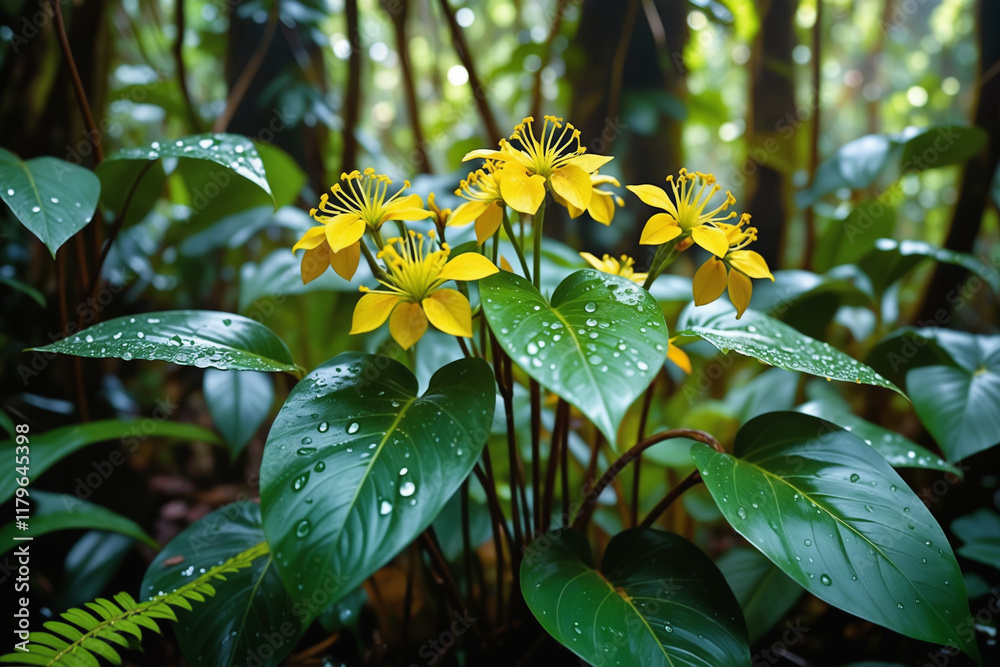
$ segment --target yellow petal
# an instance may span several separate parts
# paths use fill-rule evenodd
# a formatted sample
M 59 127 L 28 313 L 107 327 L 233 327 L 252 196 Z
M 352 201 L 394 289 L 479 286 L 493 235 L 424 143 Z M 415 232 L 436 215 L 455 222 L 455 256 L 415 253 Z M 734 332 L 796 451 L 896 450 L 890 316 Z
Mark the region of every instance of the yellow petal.
M 582 169 L 589 174 L 599 169 L 613 159 L 614 157 L 588 153 L 584 153 L 569 160 L 568 164 L 576 166 Z
M 606 266 L 603 261 L 602 261 L 592 254 L 588 252 L 579 252 L 580 256 L 584 259 L 594 268 L 602 272 L 606 270 Z
M 494 204 L 490 204 L 480 216 L 476 219 L 475 229 L 477 238 L 477 242 L 480 246 L 489 238 L 494 235 L 501 225 L 503 214 L 503 209 L 500 205 Z
M 494 149 L 476 149 L 466 154 L 462 159 L 463 162 L 479 158 L 483 159 L 504 160 L 513 159 L 510 154 Z
M 691 362 L 689 357 L 683 350 L 672 343 L 668 343 L 667 358 L 676 365 L 683 370 L 686 374 L 690 375 L 692 370 Z
M 515 273 L 510 263 L 506 259 L 502 254 L 500 257 L 500 269 L 510 273 Z
M 728 285 L 729 298 L 737 310 L 737 319 L 740 318 L 749 305 L 752 293 L 752 283 L 750 279 L 738 271 L 733 270 L 729 272 Z
M 732 267 L 749 277 L 758 279 L 767 278 L 774 282 L 774 278 L 768 268 L 765 260 L 759 253 L 749 250 L 739 250 L 732 252 L 729 256 L 729 262 Z
M 502 170 L 500 178 L 500 190 L 504 200 L 510 207 L 522 213 L 535 214 L 544 199 L 545 193 L 545 180 L 543 176 L 534 175 L 529 177 L 518 168 Z
M 646 204 L 669 211 L 673 209 L 673 204 L 669 199 L 665 191 L 661 188 L 651 185 L 627 185 L 626 189 L 634 193 Z
M 362 219 L 358 218 L 350 222 L 344 223 L 331 223 L 326 226 L 326 234 L 327 240 L 332 250 L 336 253 L 358 242 L 362 237 L 364 233 L 366 225 Z
M 434 215 L 431 211 L 428 211 L 423 208 L 423 201 L 419 195 L 412 194 L 396 200 L 387 207 L 382 217 L 382 222 L 390 220 L 412 221 L 425 219 Z
M 422 336 L 427 328 L 427 319 L 420 304 L 408 302 L 403 302 L 398 304 L 392 313 L 389 324 L 391 334 L 395 341 L 405 350 L 413 346 Z
M 640 244 L 645 245 L 660 245 L 672 240 L 681 234 L 681 229 L 678 223 L 670 214 L 664 213 L 654 215 L 648 220 L 641 233 Z
M 303 283 L 307 284 L 322 275 L 330 265 L 329 256 L 329 247 L 324 243 L 321 245 L 307 250 L 303 255 L 300 269 Z
M 691 236 L 695 243 L 704 249 L 712 253 L 718 257 L 724 257 L 729 249 L 726 233 L 716 228 L 704 225 L 700 225 L 691 229 Z
M 484 201 L 476 201 L 467 201 L 454 210 L 448 220 L 447 226 L 460 226 L 465 225 L 477 219 L 492 203 Z
M 350 246 L 339 252 L 330 255 L 329 260 L 332 267 L 337 274 L 344 279 L 350 281 L 355 273 L 359 264 L 361 250 L 360 249 L 360 241 Z
M 598 190 L 594 190 L 588 210 L 588 212 L 593 219 L 598 222 L 605 225 L 609 225 L 613 219 L 615 208 L 614 198 L 612 194 L 604 192 Z
M 446 263 L 439 275 L 440 280 L 459 280 L 466 281 L 479 279 L 498 272 L 497 267 L 488 259 L 482 255 L 475 252 L 467 252 L 453 258 Z
M 589 176 L 585 170 L 570 164 L 553 171 L 550 178 L 553 191 L 557 193 L 570 204 L 579 209 L 586 210 L 589 206 L 593 190 Z
M 308 250 L 315 248 L 322 243 L 326 238 L 326 225 L 321 225 L 310 228 L 299 240 L 292 248 L 293 253 L 298 250 L 304 248 Z
M 714 257 L 710 257 L 697 271 L 693 280 L 693 293 L 696 306 L 700 306 L 713 302 L 725 291 L 727 283 L 727 271 L 724 263 Z
M 467 298 L 456 290 L 448 289 L 439 289 L 423 300 L 422 305 L 427 318 L 438 329 L 450 335 L 472 337 L 472 315 L 471 306 Z
M 393 294 L 378 292 L 368 292 L 361 297 L 355 307 L 352 322 L 351 334 L 364 333 L 378 328 L 384 323 L 399 301 L 399 297 Z

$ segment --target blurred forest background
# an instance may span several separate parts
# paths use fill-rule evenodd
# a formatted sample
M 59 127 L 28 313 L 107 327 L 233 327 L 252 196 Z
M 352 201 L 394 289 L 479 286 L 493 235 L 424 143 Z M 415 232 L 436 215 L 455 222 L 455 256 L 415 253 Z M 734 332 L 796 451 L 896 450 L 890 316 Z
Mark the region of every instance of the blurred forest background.
M 773 269 L 825 270 L 859 258 L 879 236 L 916 240 L 985 258 L 997 256 L 1000 140 L 1000 3 L 993 0 L 335 0 L 0 0 L 0 145 L 26 159 L 50 154 L 91 168 L 114 151 L 204 132 L 235 132 L 282 150 L 261 152 L 280 207 L 276 213 L 258 189 L 206 166 L 200 179 L 168 173 L 144 181 L 103 266 L 113 307 L 83 295 L 113 220 L 79 235 L 58 252 L 71 290 L 63 296 L 84 320 L 171 308 L 216 309 L 250 315 L 282 334 L 307 367 L 354 346 L 346 331 L 357 288 L 330 274 L 304 287 L 290 245 L 309 224 L 307 212 L 343 171 L 372 166 L 447 207 L 457 204 L 454 189 L 471 168 L 460 160 L 471 149 L 494 144 L 524 116 L 558 115 L 579 127 L 587 150 L 616 157 L 605 170 L 626 184 L 655 183 L 682 167 L 714 173 L 761 230 L 758 248 Z M 21 351 L 66 329 L 66 308 L 54 308 L 60 281 L 47 250 L 11 219 L 3 219 L 0 281 L 34 288 L 1 290 L 0 400 L 48 429 L 97 417 L 159 414 L 208 426 L 199 369 L 74 358 L 28 361 Z M 227 454 L 205 442 L 172 450 L 142 444 L 114 484 L 86 490 L 89 498 L 139 520 L 161 544 L 219 504 L 254 495 L 266 428 L 250 441 L 242 465 L 230 466 Z M 910 126 L 975 124 L 987 132 L 989 143 L 965 166 L 886 172 L 862 188 L 840 188 L 812 201 L 808 193 L 816 168 L 845 144 L 866 135 L 904 132 Z M 47 582 L 50 603 L 59 609 L 89 599 L 107 585 L 129 589 L 149 556 L 106 541 L 81 546 L 63 532 L 65 550 L 46 552 L 61 580 Z M 641 267 L 649 262 L 636 240 L 647 215 L 633 198 L 608 227 L 552 209 L 545 231 L 580 250 L 635 254 Z M 899 311 L 884 323 L 932 321 L 967 270 L 951 264 L 923 263 L 898 291 Z M 969 295 L 974 307 L 948 310 L 949 327 L 995 334 L 997 302 L 988 289 Z M 879 229 L 856 246 L 844 244 L 845 221 L 858 204 L 875 198 L 887 209 L 870 223 Z M 57 28 L 60 17 L 98 133 L 88 132 Z M 72 490 L 82 471 L 65 465 L 46 476 L 46 485 Z M 851 338 L 846 324 L 837 339 L 859 359 L 871 331 Z M 116 211 L 124 192 L 105 189 L 101 203 Z M 991 496 L 999 481 L 992 475 L 977 492 Z M 676 273 L 691 275 L 697 266 L 680 261 Z M 77 460 L 87 467 L 99 452 L 92 450 Z M 62 561 L 72 546 L 78 559 Z

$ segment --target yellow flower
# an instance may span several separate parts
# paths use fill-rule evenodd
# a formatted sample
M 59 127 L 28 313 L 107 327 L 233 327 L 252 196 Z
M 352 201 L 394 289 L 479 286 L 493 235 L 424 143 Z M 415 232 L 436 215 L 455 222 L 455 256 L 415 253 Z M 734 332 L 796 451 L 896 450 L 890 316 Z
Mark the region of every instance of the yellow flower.
M 356 243 L 338 252 L 333 252 L 330 247 L 328 239 L 328 225 L 319 225 L 308 230 L 292 248 L 293 253 L 302 248 L 307 249 L 302 258 L 301 273 L 303 283 L 308 283 L 322 275 L 328 266 L 332 266 L 336 273 L 346 280 L 350 281 L 358 267 L 360 256 L 360 243 Z
M 603 254 L 603 259 L 599 259 L 591 253 L 581 251 L 580 255 L 584 259 L 593 267 L 602 272 L 621 276 L 627 278 L 640 285 L 646 280 L 647 274 L 635 272 L 633 268 L 634 264 L 634 260 L 626 255 L 622 255 L 620 260 L 612 257 L 607 254 Z
M 442 209 L 437 206 L 435 200 L 435 193 L 432 192 L 428 194 L 427 204 L 427 208 L 434 214 L 431 216 L 434 220 L 435 224 L 439 229 L 444 227 L 452 213 L 452 210 L 448 208 Z
M 667 358 L 689 376 L 692 371 L 692 366 L 689 356 L 680 348 L 674 344 L 676 337 L 669 339 L 668 343 Z
M 545 115 L 539 139 L 535 136 L 532 117 L 526 117 L 515 128 L 509 140 L 500 140 L 500 150 L 482 149 L 469 152 L 462 161 L 480 158 L 505 162 L 500 178 L 500 190 L 507 205 L 521 213 L 535 214 L 544 199 L 546 187 L 579 210 L 588 210 L 592 196 L 593 189 L 589 175 L 610 161 L 611 157 L 584 153 L 586 149 L 580 144 L 580 132 L 561 118 Z
M 726 225 L 727 251 L 721 260 L 713 255 L 699 268 L 694 277 L 693 286 L 695 304 L 698 306 L 713 302 L 728 288 L 730 299 L 737 310 L 737 320 L 741 317 L 749 305 L 752 293 L 751 278 L 775 280 L 764 259 L 758 252 L 744 249 L 757 238 L 757 229 L 753 227 L 742 228 L 749 223 L 750 218 L 749 214 L 743 214 L 738 224 Z
M 620 183 L 616 178 L 606 175 L 601 175 L 595 172 L 589 176 L 592 188 L 592 195 L 587 210 L 592 219 L 608 226 L 613 219 L 615 211 L 615 205 L 624 206 L 623 199 L 611 192 L 602 190 L 597 186 L 610 184 L 620 188 Z M 572 220 L 583 214 L 583 210 L 566 201 L 556 193 L 553 193 L 553 197 L 556 202 L 566 207 Z
M 420 234 L 410 231 L 408 238 L 392 238 L 378 255 L 385 265 L 389 280 L 380 282 L 386 289 L 375 290 L 361 289 L 365 293 L 357 303 L 353 316 L 351 335 L 378 329 L 388 318 L 391 335 L 403 349 L 409 349 L 421 338 L 430 323 L 448 335 L 472 337 L 472 312 L 468 299 L 458 291 L 440 287 L 449 280 L 464 281 L 477 280 L 499 271 L 488 259 L 476 253 L 465 253 L 448 261 L 450 249 L 446 243 L 435 251 L 435 233 L 429 232 L 430 243 Z
M 500 189 L 500 172 L 495 161 L 487 161 L 485 167 L 469 174 L 467 179 L 462 181 L 455 194 L 467 200 L 453 211 L 447 222 L 448 226 L 463 226 L 475 220 L 477 243 L 481 244 L 495 233 L 502 223 L 504 202 Z
M 665 211 L 650 217 L 642 232 L 640 243 L 647 245 L 660 245 L 683 235 L 719 258 L 725 256 L 729 248 L 724 222 L 737 216 L 735 212 L 724 214 L 727 208 L 736 202 L 733 196 L 728 190 L 724 202 L 709 212 L 704 212 L 710 200 L 721 188 L 716 182 L 714 175 L 688 171 L 682 168 L 676 181 L 672 175 L 666 178 L 673 191 L 672 200 L 662 188 L 651 185 L 626 186 L 645 203 Z
M 392 182 L 387 176 L 376 173 L 369 167 L 363 174 L 356 170 L 341 175 L 341 182 L 331 188 L 333 198 L 326 194 L 322 194 L 319 208 L 309 211 L 312 217 L 326 225 L 326 234 L 330 248 L 334 253 L 338 253 L 360 241 L 366 229 L 377 231 L 386 220 L 412 221 L 425 219 L 434 215 L 423 208 L 423 202 L 419 195 L 399 196 L 411 185 L 405 180 L 403 187 L 391 196 L 387 197 L 388 189 Z

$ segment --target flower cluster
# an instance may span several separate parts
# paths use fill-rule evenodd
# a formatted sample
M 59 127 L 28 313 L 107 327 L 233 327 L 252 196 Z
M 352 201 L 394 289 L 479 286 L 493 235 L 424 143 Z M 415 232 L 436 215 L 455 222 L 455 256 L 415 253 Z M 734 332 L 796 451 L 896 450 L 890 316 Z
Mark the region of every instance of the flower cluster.
M 621 187 L 616 177 L 598 172 L 613 158 L 587 153 L 574 126 L 554 116 L 545 116 L 539 130 L 531 117 L 525 118 L 497 148 L 470 151 L 462 160 L 483 159 L 485 163 L 462 180 L 454 193 L 463 201 L 453 210 L 437 206 L 433 192 L 428 196 L 426 209 L 420 195 L 407 193 L 409 182 L 394 191 L 391 179 L 370 169 L 345 173 L 309 214 L 320 224 L 309 229 L 292 248 L 305 250 L 300 271 L 305 284 L 321 276 L 329 266 L 345 280 L 353 279 L 363 255 L 380 287 L 364 288 L 353 315 L 351 334 L 373 331 L 388 321 L 390 334 L 403 349 L 410 349 L 431 325 L 450 335 L 472 337 L 474 313 L 465 284 L 498 272 L 497 260 L 503 270 L 514 271 L 497 249 L 503 231 L 519 257 L 522 274 L 530 279 L 528 263 L 508 217 L 508 209 L 519 214 L 522 242 L 526 223 L 531 222 L 535 253 L 534 281 L 538 284 L 541 231 L 546 199 L 564 208 L 572 219 L 586 213 L 594 220 L 608 226 L 624 200 L 611 189 Z M 713 175 L 682 169 L 677 177 L 667 176 L 671 192 L 652 185 L 626 186 L 645 203 L 661 210 L 644 224 L 639 244 L 658 247 L 648 272 L 637 272 L 633 258 L 579 253 L 596 270 L 624 277 L 647 288 L 682 251 L 696 244 L 711 254 L 694 276 L 693 293 L 696 306 L 710 303 L 727 291 L 740 317 L 748 307 L 752 291 L 751 278 L 774 280 L 762 256 L 747 248 L 757 237 L 757 229 L 749 225 L 749 215 L 730 211 L 736 200 L 728 190 L 723 200 L 711 203 L 721 189 Z M 451 248 L 442 240 L 446 228 L 474 223 L 478 249 L 451 257 Z M 671 344 L 669 358 L 689 372 L 691 364 L 684 353 Z M 384 242 L 381 229 L 387 221 L 396 221 L 401 235 Z M 406 223 L 429 220 L 435 229 L 424 234 L 407 228 Z M 493 262 L 486 258 L 486 242 L 493 238 Z M 453 281 L 458 289 L 443 286 Z

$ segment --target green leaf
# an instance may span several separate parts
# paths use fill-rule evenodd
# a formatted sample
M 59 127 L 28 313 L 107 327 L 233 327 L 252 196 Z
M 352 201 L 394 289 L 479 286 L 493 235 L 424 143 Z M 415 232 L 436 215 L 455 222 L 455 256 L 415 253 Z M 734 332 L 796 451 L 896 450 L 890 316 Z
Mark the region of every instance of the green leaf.
M 739 604 L 718 569 L 700 549 L 678 535 L 652 529 L 629 529 L 615 536 L 606 549 L 600 571 L 594 569 L 589 545 L 582 535 L 569 529 L 553 537 L 544 534 L 527 548 L 520 575 L 521 591 L 532 613 L 549 634 L 584 660 L 596 665 L 692 666 L 747 665 L 750 661 L 747 633 Z
M 8 276 L 0 275 L 0 283 L 4 284 L 24 294 L 32 299 L 42 307 L 46 307 L 46 301 L 44 296 L 39 290 L 16 279 Z
M 179 310 L 147 313 L 141 316 L 117 318 L 103 322 L 47 346 L 32 349 L 86 357 L 157 360 L 204 368 L 213 367 L 222 370 L 242 370 L 299 372 L 286 345 L 275 333 L 255 320 L 230 313 L 194 310 Z
M 268 417 L 275 396 L 273 380 L 268 374 L 249 371 L 223 371 L 207 369 L 203 379 L 203 391 L 206 404 L 213 421 L 229 445 L 234 460 Z
M 189 136 L 172 141 L 154 142 L 146 146 L 126 149 L 108 157 L 105 162 L 112 163 L 119 161 L 148 161 L 171 157 L 209 161 L 217 164 L 249 181 L 273 198 L 263 162 L 254 143 L 247 138 L 236 134 L 215 133 Z
M 933 246 L 925 241 L 913 240 L 897 240 L 890 238 L 878 238 L 874 244 L 874 249 L 858 261 L 858 265 L 871 277 L 873 286 L 877 293 L 882 293 L 917 266 L 924 259 L 931 258 L 938 262 L 958 265 L 978 276 L 992 288 L 995 293 L 1000 294 L 1000 274 L 990 265 L 971 255 Z
M 134 451 L 140 441 L 153 437 L 169 438 L 217 443 L 219 438 L 213 432 L 194 425 L 149 418 L 141 420 L 103 420 L 56 429 L 42 434 L 30 434 L 30 478 L 33 483 L 48 469 L 62 459 L 74 452 L 92 444 L 120 439 L 121 443 Z M 113 455 L 107 461 L 95 462 L 94 470 L 81 471 L 81 477 L 86 477 L 96 472 L 102 483 L 116 466 L 125 461 L 123 457 L 119 458 Z M 0 475 L 0 503 L 4 503 L 12 497 L 17 486 L 14 474 Z M 0 443 L 0 451 L 9 460 L 13 460 L 17 444 L 15 438 Z M 85 487 L 81 485 L 74 492 L 85 500 L 82 488 L 92 492 L 91 485 Z
M 866 384 L 888 388 L 902 394 L 899 389 L 872 369 L 826 343 L 807 336 L 786 324 L 756 311 L 747 310 L 739 321 L 735 317 L 735 309 L 719 301 L 702 307 L 689 306 L 681 315 L 677 326 L 679 335 L 700 336 L 725 353 L 732 351 L 758 359 L 771 366 L 807 373 L 833 380 Z
M 59 247 L 91 221 L 97 206 L 101 185 L 94 173 L 84 168 L 54 157 L 41 157 L 23 162 L 14 154 L 0 147 L 0 196 L 20 222 L 47 246 L 53 258 Z
M 939 470 L 963 477 L 962 471 L 929 450 L 893 431 L 867 421 L 855 415 L 845 406 L 834 404 L 828 401 L 815 400 L 798 406 L 796 410 L 834 423 L 861 439 L 885 459 L 893 468 L 923 468 Z
M 876 239 L 890 236 L 894 233 L 896 220 L 896 209 L 874 198 L 862 202 L 849 213 L 844 220 L 830 220 L 817 245 L 813 265 L 817 271 L 826 271 L 835 266 L 856 263 L 876 246 Z
M 127 536 L 102 530 L 93 530 L 84 534 L 73 546 L 66 555 L 59 587 L 59 608 L 69 608 L 79 606 L 101 594 L 107 585 L 117 573 L 122 562 L 134 545 L 136 540 Z
M 628 408 L 653 380 L 665 361 L 668 337 L 667 328 L 658 304 L 646 291 L 628 279 L 588 269 L 572 273 L 555 290 L 549 303 L 526 279 L 504 271 L 479 281 L 481 302 L 491 329 L 503 348 L 520 367 L 543 386 L 579 409 L 605 436 L 612 445 L 617 444 L 617 430 Z
M 174 627 L 182 652 L 190 665 L 207 665 L 222 667 L 246 664 L 248 654 L 258 656 L 254 664 L 261 667 L 277 665 L 292 651 L 305 629 L 303 618 L 295 612 L 296 601 L 285 588 L 277 572 L 273 555 L 268 554 L 253 561 L 250 567 L 225 574 L 225 581 L 218 584 L 218 595 L 191 601 L 191 611 L 178 609 Z M 200 573 L 264 541 L 259 504 L 243 501 L 219 509 L 196 522 L 170 541 L 149 567 L 141 585 L 142 598 L 147 599 L 163 591 L 175 590 L 188 583 Z M 266 655 L 258 650 L 265 642 L 272 649 Z M 304 593 L 303 603 L 313 591 Z
M 787 615 L 801 597 L 802 587 L 786 575 L 758 551 L 744 547 L 735 547 L 726 552 L 716 563 L 743 609 L 751 644 L 755 642 Z
M 73 495 L 48 492 L 32 489 L 29 498 L 31 513 L 26 522 L 29 526 L 28 530 L 19 530 L 13 521 L 0 529 L 0 547 L 5 552 L 16 547 L 18 542 L 14 541 L 15 536 L 24 536 L 36 538 L 51 532 L 78 529 L 99 529 L 119 533 L 139 540 L 155 549 L 159 548 L 158 543 L 154 540 L 135 522 L 105 508 L 80 499 Z
M 697 442 L 690 452 L 711 494 L 729 523 L 790 577 L 813 594 L 832 605 L 911 637 L 959 648 L 978 661 L 978 648 L 967 630 L 972 624 L 962 575 L 946 537 L 932 515 L 884 459 L 853 435 L 829 422 L 796 412 L 780 412 L 763 415 L 747 423 L 736 436 L 734 455 L 719 452 Z
M 892 167 L 896 173 L 918 171 L 963 163 L 981 151 L 988 140 L 985 131 L 977 127 L 943 126 L 932 126 L 924 128 L 911 127 L 899 133 L 884 135 L 866 135 L 844 145 L 830 158 L 819 165 L 814 175 L 811 188 L 798 193 L 795 200 L 800 207 L 810 206 L 825 195 L 843 188 L 857 190 L 869 187 L 881 175 Z
M 951 528 L 955 535 L 966 544 L 958 548 L 958 554 L 966 558 L 1000 569 L 1000 515 L 986 508 L 981 508 L 970 514 L 960 517 L 952 522 Z
M 424 530 L 471 471 L 486 442 L 495 407 L 495 383 L 488 365 L 480 359 L 462 359 L 443 367 L 433 377 L 426 392 L 418 398 L 416 379 L 404 366 L 385 357 L 344 352 L 316 369 L 294 388 L 272 425 L 261 466 L 261 503 L 267 542 L 278 557 L 277 566 L 289 590 L 326 590 L 332 603 L 355 588 Z
M 954 365 L 930 365 L 907 370 L 906 384 L 918 416 L 951 461 L 961 460 L 992 447 L 1000 442 L 1000 335 L 980 336 L 944 330 L 921 329 L 916 333 L 934 337 L 937 343 L 954 360 Z

